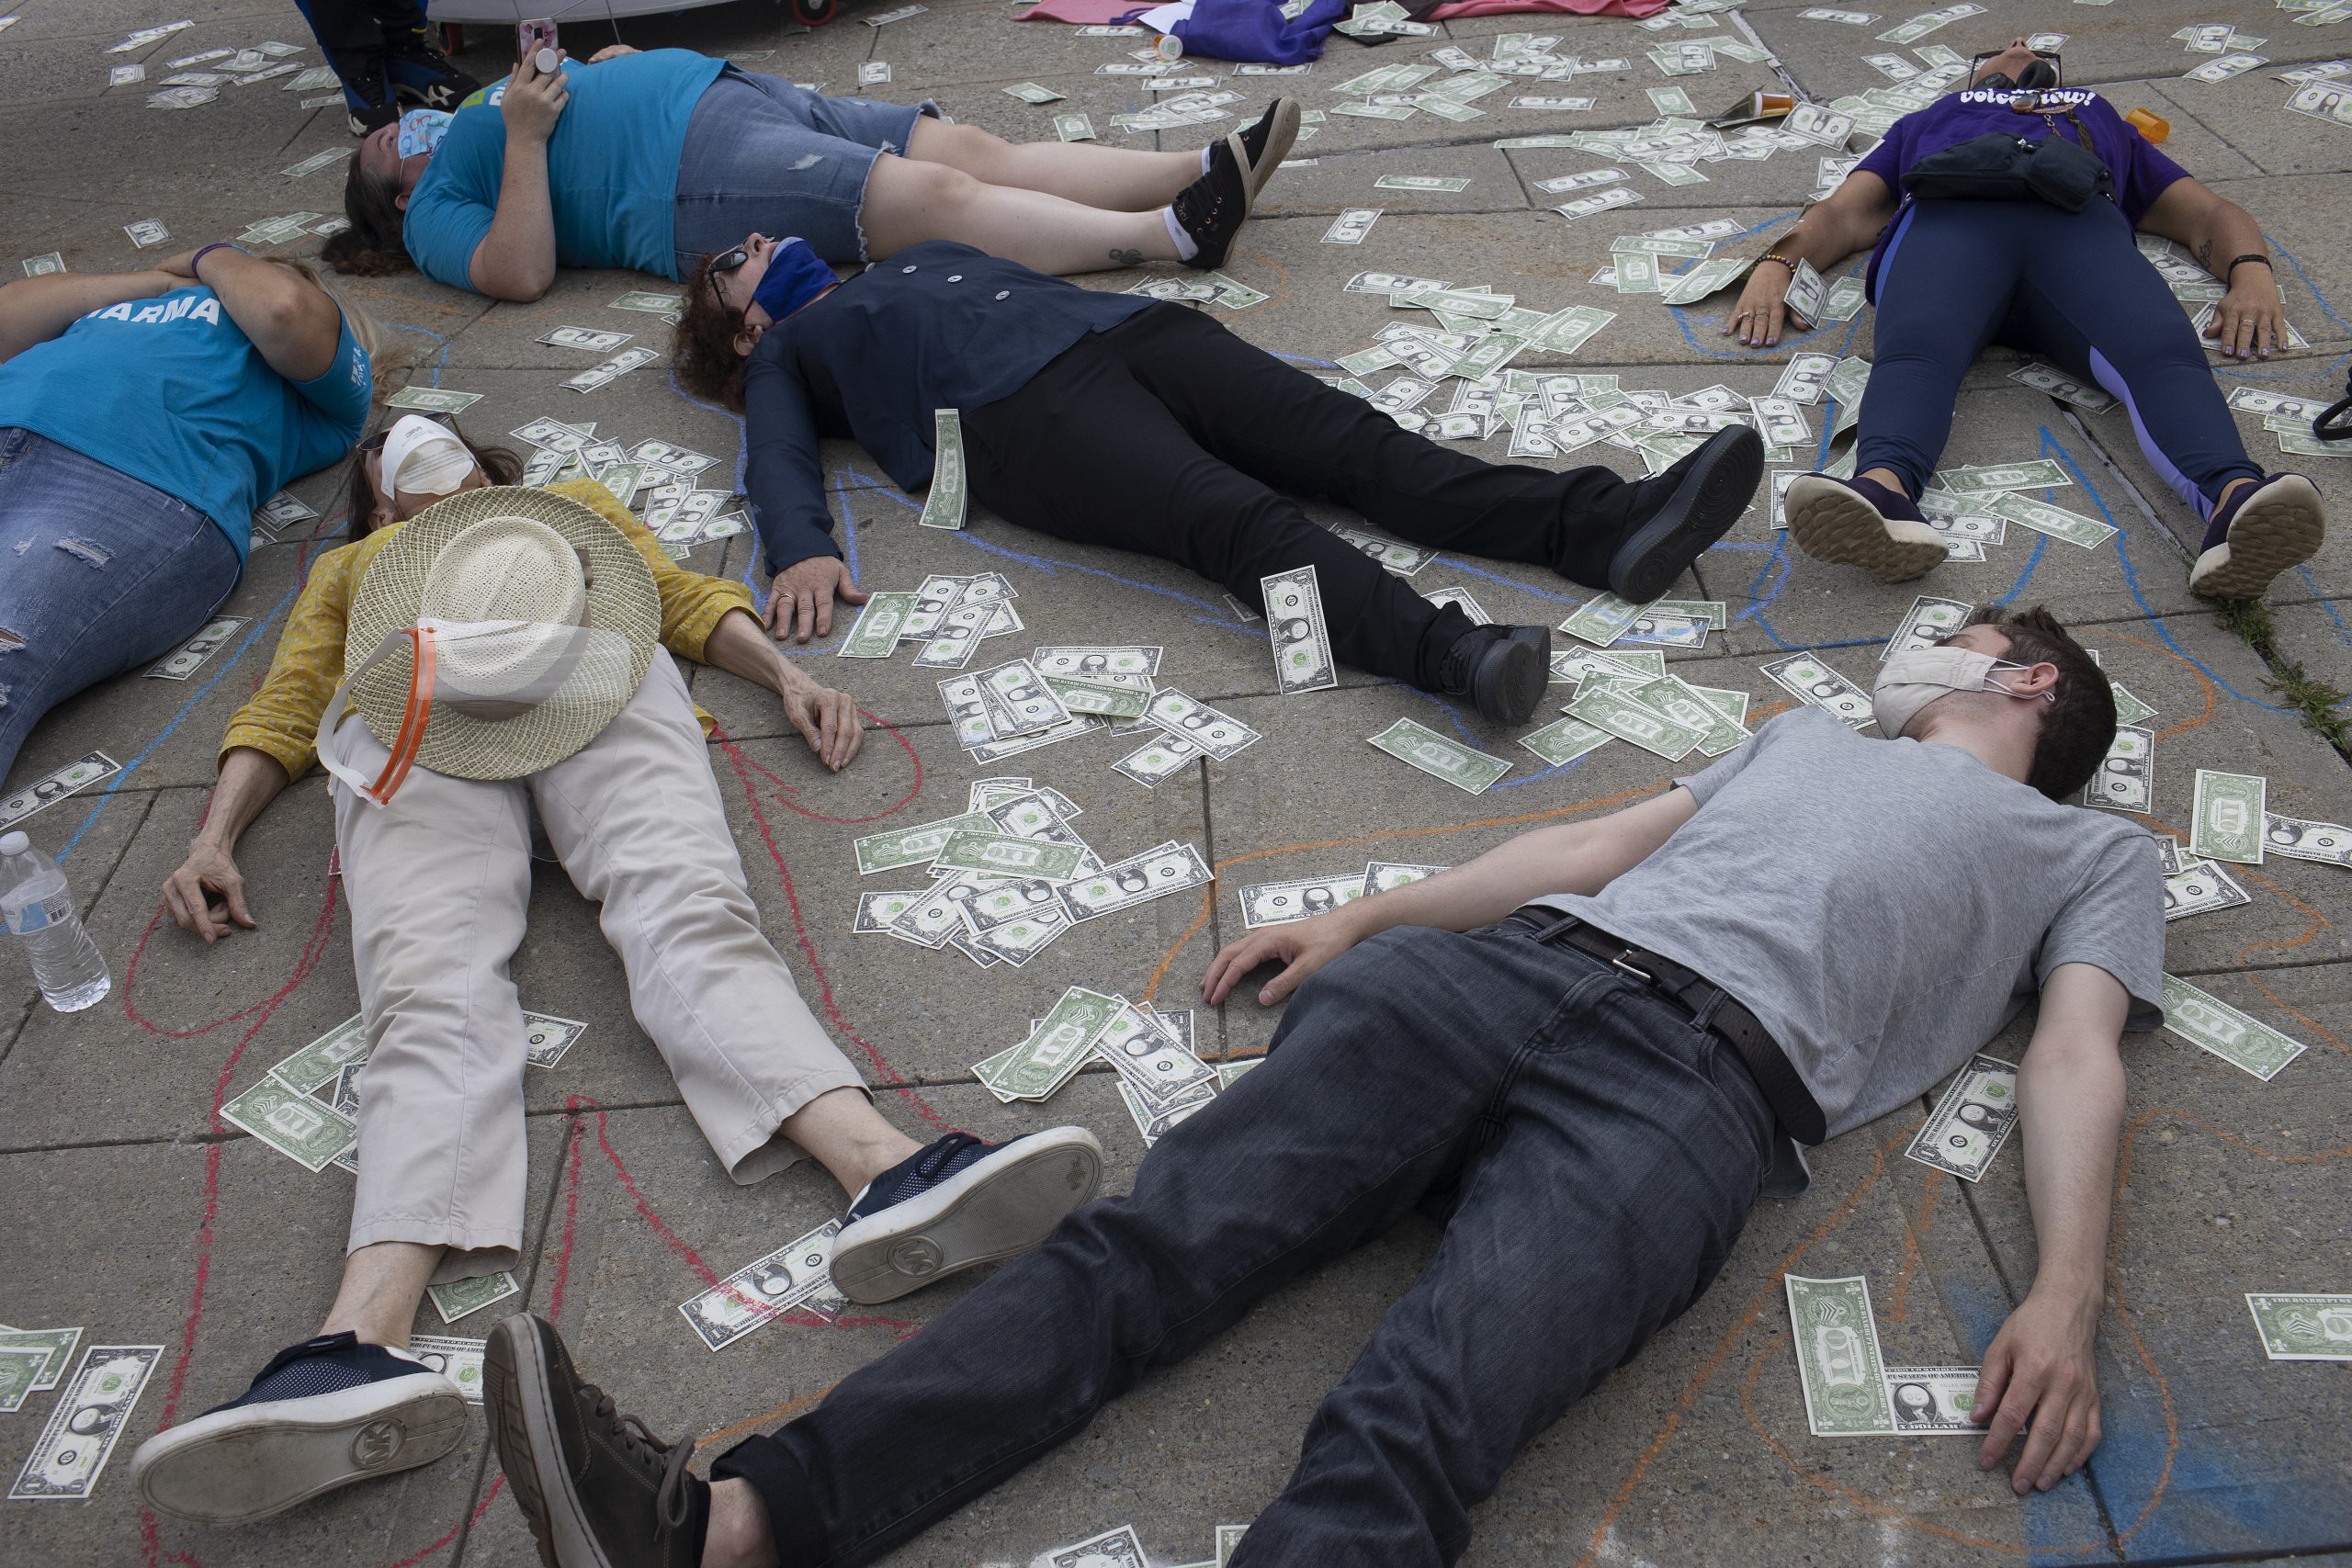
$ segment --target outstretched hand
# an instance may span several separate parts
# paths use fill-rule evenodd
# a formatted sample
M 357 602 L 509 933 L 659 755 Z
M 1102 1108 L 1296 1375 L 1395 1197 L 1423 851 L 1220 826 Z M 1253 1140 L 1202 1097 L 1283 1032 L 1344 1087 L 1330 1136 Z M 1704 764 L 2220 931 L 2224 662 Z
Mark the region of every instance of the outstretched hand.
M 1261 1006 L 1272 1006 L 1289 996 L 1304 980 L 1347 951 L 1358 939 L 1337 912 L 1253 931 L 1224 947 L 1213 959 L 1202 981 L 1202 995 L 1210 1005 L 1221 1004 L 1242 977 L 1264 963 L 1281 963 L 1284 968 L 1256 993 Z
M 1759 262 L 1750 272 L 1741 294 L 1721 332 L 1738 337 L 1745 347 L 1769 347 L 1777 344 L 1789 318 L 1785 300 L 1793 276 L 1790 268 L 1777 262 Z
M 2082 1466 L 2101 1438 L 2094 1346 L 2098 1303 L 2057 1303 L 2031 1292 L 2003 1325 L 1986 1353 L 1975 1394 L 1974 1416 L 1990 1427 L 1979 1453 L 1980 1470 L 1997 1466 L 2021 1431 L 2031 1427 L 2011 1479 L 2012 1490 L 2021 1495 L 2032 1489 L 2046 1491 Z
M 790 670 L 782 696 L 787 716 L 827 768 L 837 773 L 853 760 L 862 746 L 864 725 L 854 701 L 847 693 L 826 686 Z
M 2268 357 L 2284 339 L 2286 324 L 2279 292 L 2268 268 L 2251 265 L 2240 269 L 2247 281 L 2233 285 L 2219 303 L 2204 332 L 2226 355 L 2238 358 Z
M 869 596 L 859 590 L 846 563 L 839 557 L 824 555 L 808 557 L 774 576 L 764 618 L 772 635 L 779 640 L 790 636 L 804 645 L 813 636 L 823 637 L 831 634 L 835 599 L 853 605 L 864 604 Z
M 237 927 L 257 928 L 246 907 L 244 881 L 230 852 L 199 840 L 192 842 L 187 861 L 167 878 L 163 890 L 164 902 L 175 923 L 183 930 L 200 936 L 210 945 Z

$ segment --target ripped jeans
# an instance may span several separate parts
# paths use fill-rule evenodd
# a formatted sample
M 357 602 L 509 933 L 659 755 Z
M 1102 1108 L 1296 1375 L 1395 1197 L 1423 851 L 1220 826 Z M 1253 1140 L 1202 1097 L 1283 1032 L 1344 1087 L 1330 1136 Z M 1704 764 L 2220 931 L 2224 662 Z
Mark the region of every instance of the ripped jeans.
M 57 703 L 111 676 L 151 664 L 196 634 L 238 582 L 240 559 L 219 525 L 185 502 L 31 431 L 0 426 L 0 793 L 32 727 Z M 63 761 L 90 749 L 76 742 L 50 761 Z

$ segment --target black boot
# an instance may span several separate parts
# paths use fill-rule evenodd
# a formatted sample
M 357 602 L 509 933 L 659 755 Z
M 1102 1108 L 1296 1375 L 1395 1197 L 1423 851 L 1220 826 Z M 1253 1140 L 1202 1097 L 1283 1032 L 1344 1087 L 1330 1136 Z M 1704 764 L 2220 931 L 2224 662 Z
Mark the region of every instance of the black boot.
M 1442 695 L 1470 697 L 1483 717 L 1507 726 L 1523 723 L 1533 712 L 1548 683 L 1551 628 L 1539 626 L 1492 626 L 1476 627 L 1457 639 L 1445 655 L 1438 678 L 1438 689 Z
M 1685 570 L 1736 523 L 1755 496 L 1763 474 L 1763 444 L 1755 429 L 1740 424 L 1717 433 L 1659 476 L 1637 483 L 1639 497 L 1608 563 L 1608 586 L 1622 598 L 1645 604 L 1663 595 Z

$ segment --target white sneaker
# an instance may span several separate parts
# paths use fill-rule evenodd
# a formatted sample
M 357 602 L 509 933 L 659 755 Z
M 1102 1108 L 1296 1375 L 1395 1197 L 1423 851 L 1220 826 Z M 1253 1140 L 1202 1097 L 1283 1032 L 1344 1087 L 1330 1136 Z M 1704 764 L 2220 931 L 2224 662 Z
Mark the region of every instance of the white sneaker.
M 2238 499 L 2234 506 L 2223 513 L 2223 541 L 2202 552 L 2192 567 L 2188 584 L 2192 592 L 2207 598 L 2254 598 L 2261 595 L 2277 574 L 2314 556 L 2325 537 L 2322 500 L 2312 482 L 2299 474 L 2271 476 Z

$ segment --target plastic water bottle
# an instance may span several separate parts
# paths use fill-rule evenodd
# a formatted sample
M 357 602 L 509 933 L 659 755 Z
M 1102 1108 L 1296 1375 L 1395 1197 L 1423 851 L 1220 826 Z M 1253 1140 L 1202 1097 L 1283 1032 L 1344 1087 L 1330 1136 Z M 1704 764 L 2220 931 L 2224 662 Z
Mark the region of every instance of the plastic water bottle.
M 25 942 L 43 997 L 56 1011 L 72 1013 L 93 1006 L 107 995 L 112 986 L 106 961 L 76 915 L 68 881 L 55 863 L 33 848 L 26 832 L 0 834 L 0 921 Z

